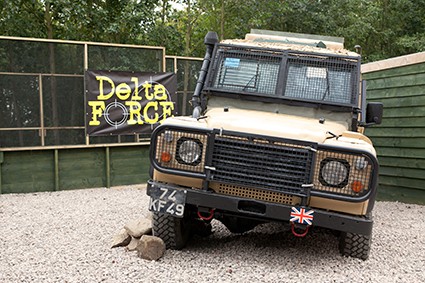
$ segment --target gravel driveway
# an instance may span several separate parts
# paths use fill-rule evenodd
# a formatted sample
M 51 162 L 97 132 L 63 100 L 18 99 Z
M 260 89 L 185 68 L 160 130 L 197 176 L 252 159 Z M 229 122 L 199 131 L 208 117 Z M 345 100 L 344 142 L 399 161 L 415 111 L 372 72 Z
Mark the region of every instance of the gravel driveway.
M 371 255 L 367 261 L 339 256 L 337 239 L 330 231 L 315 229 L 304 239 L 295 238 L 285 226 L 275 223 L 262 225 L 244 235 L 232 235 L 218 221 L 213 224 L 214 234 L 207 238 L 193 238 L 188 247 L 182 251 L 167 251 L 164 257 L 157 262 L 146 261 L 137 257 L 136 252 L 126 252 L 124 248 L 110 249 L 111 237 L 130 220 L 147 215 L 148 198 L 143 186 L 131 186 L 109 189 L 105 188 L 41 193 L 0 195 L 0 282 L 425 282 L 425 206 L 388 202 L 378 202 L 375 207 L 375 222 Z

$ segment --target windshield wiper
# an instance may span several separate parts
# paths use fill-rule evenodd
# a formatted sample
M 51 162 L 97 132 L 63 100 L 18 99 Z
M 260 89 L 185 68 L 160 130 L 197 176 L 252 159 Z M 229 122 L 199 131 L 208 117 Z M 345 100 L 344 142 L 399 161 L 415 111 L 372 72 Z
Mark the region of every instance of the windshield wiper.
M 329 131 L 328 131 L 325 133 L 331 135 L 331 137 L 327 137 L 326 139 L 329 139 L 334 138 L 339 139 L 337 138 L 341 137 Z
M 247 90 L 245 89 L 248 88 L 249 85 L 253 80 L 255 78 L 259 75 L 256 74 L 252 76 L 252 77 L 244 87 L 243 90 L 243 91 Z
M 323 101 L 328 93 L 330 96 L 330 86 L 329 75 L 329 71 L 326 67 L 326 84 L 327 84 L 325 92 L 324 92 L 321 100 Z

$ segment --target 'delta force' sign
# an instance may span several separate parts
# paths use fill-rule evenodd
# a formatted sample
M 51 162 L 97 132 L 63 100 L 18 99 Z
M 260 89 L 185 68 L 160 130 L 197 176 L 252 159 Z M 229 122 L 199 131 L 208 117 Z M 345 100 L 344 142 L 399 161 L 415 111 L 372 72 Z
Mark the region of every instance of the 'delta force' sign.
M 85 75 L 86 89 L 86 130 L 87 134 L 92 136 L 99 135 L 119 135 L 151 132 L 153 126 L 162 122 L 167 118 L 175 114 L 175 107 L 177 83 L 176 75 L 173 73 L 139 73 L 115 71 L 102 71 L 88 70 Z

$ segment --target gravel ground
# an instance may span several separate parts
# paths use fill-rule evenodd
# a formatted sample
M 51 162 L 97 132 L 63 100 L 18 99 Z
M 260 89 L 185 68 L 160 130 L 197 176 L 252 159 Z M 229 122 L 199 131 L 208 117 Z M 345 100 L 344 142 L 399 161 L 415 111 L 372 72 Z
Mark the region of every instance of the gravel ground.
M 287 227 L 276 223 L 262 225 L 243 235 L 232 235 L 218 222 L 213 223 L 214 234 L 207 238 L 194 237 L 184 251 L 167 251 L 164 257 L 156 262 L 140 259 L 135 252 L 126 252 L 124 248 L 110 249 L 111 237 L 130 220 L 146 216 L 148 199 L 142 185 L 108 189 L 94 189 L 41 193 L 0 195 L 0 282 L 425 282 L 425 206 L 388 202 L 378 202 L 375 207 L 375 222 L 371 255 L 367 261 L 339 256 L 337 239 L 331 232 L 318 229 L 311 231 L 307 237 L 302 239 L 293 237 Z

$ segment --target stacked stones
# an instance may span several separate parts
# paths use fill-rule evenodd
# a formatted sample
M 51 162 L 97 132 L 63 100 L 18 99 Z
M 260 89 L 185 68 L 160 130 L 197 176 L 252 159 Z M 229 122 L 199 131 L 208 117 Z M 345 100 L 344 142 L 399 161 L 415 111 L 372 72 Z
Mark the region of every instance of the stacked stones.
M 142 218 L 129 221 L 113 238 L 111 248 L 120 247 L 124 246 L 129 251 L 137 251 L 138 257 L 148 260 L 157 260 L 163 256 L 165 252 L 165 245 L 163 241 L 158 237 L 152 236 L 152 223 L 151 219 L 146 218 Z

